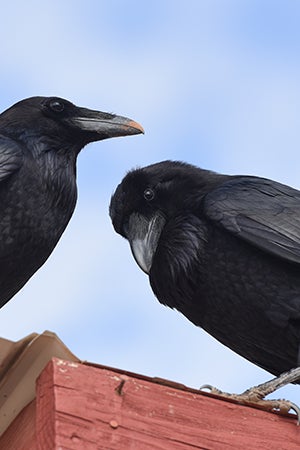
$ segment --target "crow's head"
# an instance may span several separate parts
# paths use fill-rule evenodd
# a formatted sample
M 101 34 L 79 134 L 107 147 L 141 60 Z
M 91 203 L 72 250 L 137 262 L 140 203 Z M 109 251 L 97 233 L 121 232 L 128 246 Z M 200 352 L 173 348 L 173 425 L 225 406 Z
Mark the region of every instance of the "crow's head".
M 112 196 L 110 206 L 110 214 L 115 230 L 129 241 L 134 258 L 144 272 L 149 273 L 151 268 L 153 258 L 162 232 L 168 221 L 193 209 L 192 205 L 195 194 L 199 196 L 201 188 L 201 176 L 199 179 L 199 168 L 180 162 L 164 161 L 150 166 L 131 171 L 127 174 Z
M 3 134 L 22 143 L 36 145 L 36 151 L 43 151 L 51 149 L 66 151 L 72 150 L 77 154 L 87 143 L 109 138 L 143 133 L 142 127 L 137 123 L 130 119 L 112 114 L 79 107 L 64 99 L 56 97 L 31 97 L 15 104 L 0 115 L 0 134 Z

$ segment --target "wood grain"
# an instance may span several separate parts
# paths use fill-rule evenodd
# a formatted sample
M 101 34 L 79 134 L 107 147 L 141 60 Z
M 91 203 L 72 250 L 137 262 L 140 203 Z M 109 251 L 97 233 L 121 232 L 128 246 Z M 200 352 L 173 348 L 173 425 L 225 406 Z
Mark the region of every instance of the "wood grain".
M 59 449 L 64 450 L 173 450 L 204 449 L 224 450 L 229 449 L 266 450 L 295 450 L 300 448 L 300 430 L 294 419 L 235 404 L 193 391 L 184 390 L 117 372 L 109 369 L 53 359 L 42 373 L 37 382 L 37 427 L 38 449 L 43 450 Z
M 0 450 L 37 450 L 36 444 L 35 425 L 35 413 L 36 409 L 35 400 L 34 400 L 26 406 L 17 417 L 14 421 L 0 438 Z

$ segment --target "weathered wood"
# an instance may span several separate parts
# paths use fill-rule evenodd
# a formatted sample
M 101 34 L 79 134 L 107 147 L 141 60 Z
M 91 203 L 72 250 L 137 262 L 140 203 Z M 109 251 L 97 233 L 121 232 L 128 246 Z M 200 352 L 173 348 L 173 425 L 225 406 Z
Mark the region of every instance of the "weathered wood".
M 36 444 L 35 431 L 35 400 L 34 400 L 26 406 L 16 418 L 14 421 L 0 438 L 0 450 L 37 450 Z
M 56 419 L 57 415 L 56 410 L 56 388 L 54 378 L 54 368 L 57 361 L 53 359 L 46 366 L 37 380 L 36 397 L 36 432 L 37 450 L 54 450 L 58 447 L 55 446 L 56 438 Z M 64 382 L 68 382 L 66 378 Z M 67 389 L 67 385 L 65 385 L 65 389 Z
M 193 391 L 181 390 L 171 386 L 152 382 L 148 379 L 126 375 L 108 369 L 54 359 L 46 367 L 37 381 L 37 431 L 38 449 L 87 450 L 172 450 L 205 449 L 224 450 L 229 449 L 266 450 L 295 450 L 300 448 L 300 428 L 293 419 L 224 401 Z

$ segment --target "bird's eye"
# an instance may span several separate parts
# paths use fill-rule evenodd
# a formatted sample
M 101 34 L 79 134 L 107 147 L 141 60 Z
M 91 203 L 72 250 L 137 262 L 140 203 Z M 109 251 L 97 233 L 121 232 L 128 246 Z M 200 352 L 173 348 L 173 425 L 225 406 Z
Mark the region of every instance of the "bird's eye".
M 153 200 L 153 199 L 155 195 L 154 190 L 150 188 L 146 188 L 143 194 L 143 195 L 145 199 L 145 200 L 149 201 Z
M 65 106 L 64 107 L 64 103 L 57 100 L 52 100 L 54 101 L 51 101 L 49 105 L 52 110 L 56 112 L 61 112 L 63 111 Z

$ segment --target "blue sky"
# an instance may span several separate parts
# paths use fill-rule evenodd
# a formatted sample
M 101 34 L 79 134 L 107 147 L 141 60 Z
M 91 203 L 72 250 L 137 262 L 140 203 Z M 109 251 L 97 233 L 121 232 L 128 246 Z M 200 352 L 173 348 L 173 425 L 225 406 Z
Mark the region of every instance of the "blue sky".
M 48 261 L 16 297 L 0 310 L 0 336 L 16 340 L 34 331 L 41 332 L 47 329 L 56 332 L 75 354 L 83 359 L 150 375 L 168 378 L 195 387 L 208 382 L 228 391 L 239 392 L 271 377 L 267 373 L 234 354 L 176 312 L 161 306 L 152 294 L 147 278 L 134 263 L 127 242 L 113 232 L 108 213 L 109 197 L 126 172 L 131 168 L 166 159 L 182 160 L 219 172 L 235 174 L 255 174 L 275 179 L 299 188 L 300 142 L 299 112 L 300 108 L 300 4 L 294 1 L 267 1 L 203 0 L 138 2 L 134 1 L 13 1 L 1 6 L 0 51 L 1 65 L 0 78 L 1 86 L 0 109 L 3 110 L 20 99 L 35 95 L 57 95 L 68 99 L 79 105 L 128 116 L 140 122 L 146 130 L 145 135 L 111 140 L 93 144 L 84 149 L 78 160 L 78 176 L 79 198 L 75 214 L 61 241 Z M 300 404 L 300 387 L 289 386 L 279 393 Z

